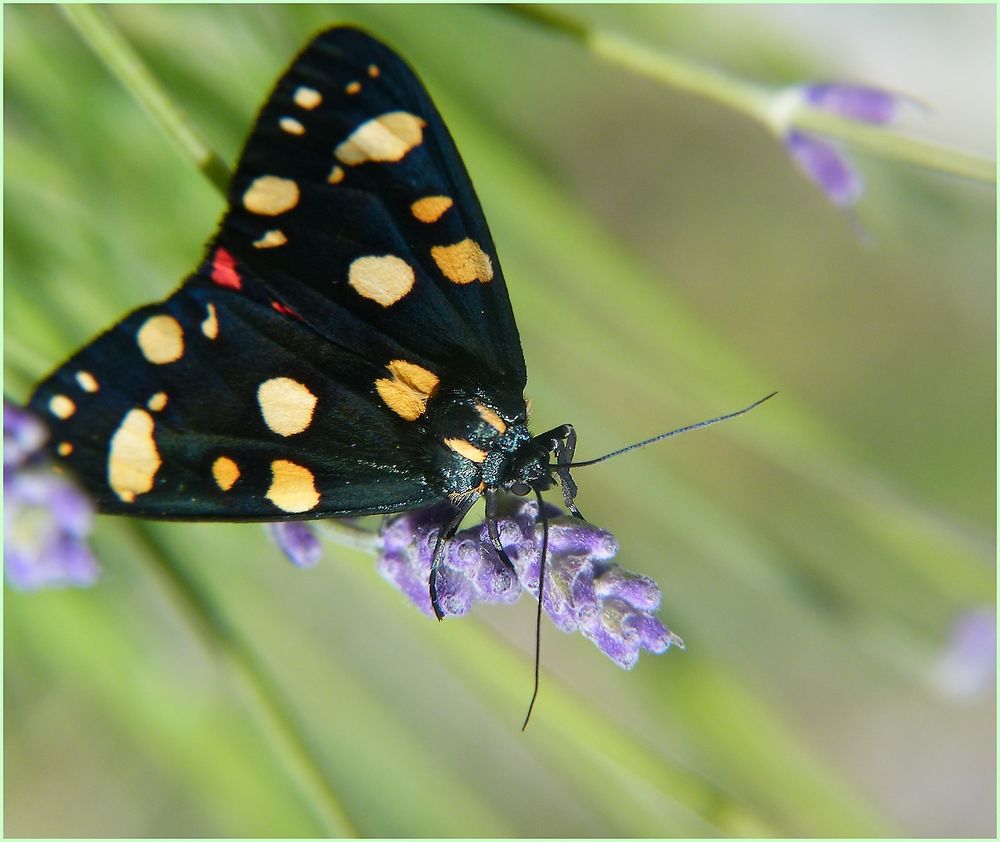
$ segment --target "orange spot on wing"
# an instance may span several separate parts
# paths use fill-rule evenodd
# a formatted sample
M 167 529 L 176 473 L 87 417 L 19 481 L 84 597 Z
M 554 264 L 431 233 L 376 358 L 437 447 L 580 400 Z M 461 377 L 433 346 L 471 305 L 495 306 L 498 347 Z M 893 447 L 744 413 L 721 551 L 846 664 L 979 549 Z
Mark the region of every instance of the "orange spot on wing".
M 438 221 L 441 217 L 453 204 L 453 200 L 447 196 L 438 195 L 425 197 L 411 203 L 411 212 L 418 221 L 428 224 Z
M 386 366 L 393 378 L 380 378 L 375 381 L 377 392 L 388 408 L 407 421 L 415 420 L 424 413 L 428 400 L 436 393 L 440 378 L 432 372 L 416 364 L 403 360 L 392 360 Z
M 493 271 L 491 259 L 476 242 L 469 237 L 452 245 L 431 247 L 431 256 L 445 277 L 454 283 L 463 285 L 477 281 L 487 283 L 493 279 Z

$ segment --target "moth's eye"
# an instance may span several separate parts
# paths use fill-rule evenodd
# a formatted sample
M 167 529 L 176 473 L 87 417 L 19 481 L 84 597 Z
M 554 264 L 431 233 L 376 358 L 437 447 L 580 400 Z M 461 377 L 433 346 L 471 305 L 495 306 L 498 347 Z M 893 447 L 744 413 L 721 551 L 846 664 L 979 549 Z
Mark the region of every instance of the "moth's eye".
M 531 490 L 530 485 L 520 482 L 516 482 L 511 485 L 510 490 L 512 493 L 518 496 L 525 496 L 529 494 Z

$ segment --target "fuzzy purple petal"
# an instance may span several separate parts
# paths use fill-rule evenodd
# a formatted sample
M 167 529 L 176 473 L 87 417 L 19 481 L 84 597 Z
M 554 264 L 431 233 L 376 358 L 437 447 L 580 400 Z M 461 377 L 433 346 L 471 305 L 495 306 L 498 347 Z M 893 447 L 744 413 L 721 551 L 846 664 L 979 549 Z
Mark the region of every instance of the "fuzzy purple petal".
M 961 614 L 953 625 L 947 648 L 935 665 L 933 678 L 940 690 L 953 698 L 971 698 L 987 692 L 996 685 L 997 641 L 996 615 L 992 609 L 983 608 Z
M 5 576 L 11 586 L 24 590 L 33 590 L 46 587 L 88 586 L 99 579 L 99 564 L 86 543 L 92 517 L 92 508 L 87 498 L 66 479 L 54 473 L 44 465 L 10 472 L 5 478 L 4 538 Z
M 814 83 L 801 87 L 804 100 L 811 106 L 855 120 L 876 124 L 885 124 L 891 122 L 895 117 L 902 99 L 898 96 L 883 90 L 861 85 L 829 83 Z
M 655 653 L 663 653 L 672 645 L 682 648 L 684 647 L 683 640 L 664 626 L 656 617 L 648 615 L 633 615 L 625 620 L 625 625 L 636 632 L 643 648 Z
M 571 520 L 564 519 L 552 523 L 550 528 L 549 545 L 554 554 L 583 554 L 595 560 L 604 560 L 612 558 L 618 553 L 619 544 L 611 533 L 595 528 L 580 529 L 579 524 L 584 523 L 575 518 Z
M 638 660 L 641 647 L 639 635 L 624 623 L 629 615 L 625 606 L 615 599 L 603 603 L 601 610 L 592 622 L 583 627 L 583 634 L 592 640 L 607 656 L 626 669 L 631 669 Z
M 312 525 L 303 521 L 288 521 L 268 524 L 268 531 L 277 545 L 291 562 L 298 567 L 310 567 L 316 565 L 322 556 L 322 544 Z
M 847 207 L 855 203 L 863 193 L 863 182 L 860 175 L 848 161 L 846 157 L 830 143 L 800 132 L 793 130 L 788 132 L 785 141 L 787 149 L 800 170 L 811 180 L 818 185 L 832 202 L 839 207 Z
M 4 440 L 4 458 L 5 477 L 7 470 L 21 465 L 40 452 L 48 437 L 47 429 L 41 420 L 28 410 L 19 406 L 4 398 L 3 410 Z
M 412 567 L 408 560 L 403 555 L 393 555 L 385 554 L 380 557 L 378 564 L 378 569 L 381 575 L 392 584 L 408 599 L 422 611 L 429 616 L 433 616 L 433 609 L 430 601 L 427 581 L 420 576 L 420 572 Z
M 659 607 L 661 596 L 659 588 L 652 579 L 614 566 L 601 575 L 596 582 L 597 594 L 604 598 L 615 597 L 623 600 L 635 608 L 647 611 L 653 611 Z
M 48 437 L 47 429 L 40 418 L 4 398 L 4 563 L 6 580 L 13 588 L 32 590 L 48 587 L 87 586 L 97 581 L 101 569 L 87 542 L 93 520 L 93 507 L 90 501 L 67 477 L 56 473 L 46 459 L 42 448 Z

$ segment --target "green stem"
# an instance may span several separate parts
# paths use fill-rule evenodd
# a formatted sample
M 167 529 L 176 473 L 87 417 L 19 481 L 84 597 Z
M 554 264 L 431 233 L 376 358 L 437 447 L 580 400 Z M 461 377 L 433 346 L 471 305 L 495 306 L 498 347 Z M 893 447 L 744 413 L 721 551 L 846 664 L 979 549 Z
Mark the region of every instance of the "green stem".
M 104 11 L 86 4 L 62 4 L 61 11 L 112 74 L 122 82 L 168 136 L 222 194 L 226 195 L 230 174 L 228 166 L 174 104 L 144 63 L 124 38 Z
M 739 79 L 713 68 L 687 61 L 662 51 L 649 48 L 614 33 L 597 31 L 591 31 L 585 39 L 586 46 L 598 56 L 658 82 L 718 103 L 726 107 L 743 113 L 761 122 L 767 122 L 771 99 L 771 92 L 762 85 Z
M 928 141 L 899 134 L 888 129 L 845 119 L 823 111 L 803 106 L 792 116 L 791 125 L 801 130 L 821 134 L 851 143 L 855 146 L 885 157 L 918 165 L 928 169 L 959 176 L 986 183 L 996 183 L 996 163 L 986 158 Z
M 535 6 L 516 5 L 505 7 L 509 12 L 573 38 L 595 54 L 606 60 L 670 87 L 713 101 L 758 121 L 780 138 L 791 128 L 830 136 L 891 159 L 917 164 L 926 168 L 986 183 L 996 183 L 996 166 L 994 161 L 976 155 L 900 134 L 890 129 L 868 125 L 813 108 L 799 102 L 787 109 L 786 89 L 776 89 L 738 78 L 718 70 L 640 44 L 625 36 L 590 28 L 558 12 Z
M 197 581 L 170 557 L 150 533 L 150 526 L 138 521 L 135 525 L 136 535 L 182 608 L 208 643 L 212 652 L 219 656 L 243 693 L 260 729 L 287 773 L 307 802 L 323 834 L 332 837 L 358 837 L 360 833 L 314 758 L 314 753 L 305 735 L 305 730 L 296 720 L 278 689 L 254 653 Z
M 362 528 L 355 525 L 348 520 L 331 519 L 312 521 L 313 526 L 318 530 L 323 537 L 337 544 L 370 553 L 374 555 L 378 551 L 381 541 L 377 532 Z

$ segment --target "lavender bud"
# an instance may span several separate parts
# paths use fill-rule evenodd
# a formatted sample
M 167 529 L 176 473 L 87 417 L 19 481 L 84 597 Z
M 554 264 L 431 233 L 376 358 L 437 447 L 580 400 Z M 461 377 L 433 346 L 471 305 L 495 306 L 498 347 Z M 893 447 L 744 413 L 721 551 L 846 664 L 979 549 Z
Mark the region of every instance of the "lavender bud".
M 854 120 L 876 124 L 885 124 L 890 122 L 896 117 L 902 98 L 886 91 L 868 86 L 853 84 L 823 83 L 812 83 L 801 87 L 803 100 L 811 106 Z
M 268 530 L 273 540 L 292 563 L 299 567 L 311 567 L 317 564 L 322 556 L 322 545 L 312 525 L 303 521 L 286 521 L 268 524 Z
M 849 162 L 847 158 L 828 142 L 792 129 L 785 138 L 786 147 L 801 172 L 823 190 L 832 203 L 840 207 L 847 207 L 855 203 L 863 193 L 863 182 L 860 175 Z

